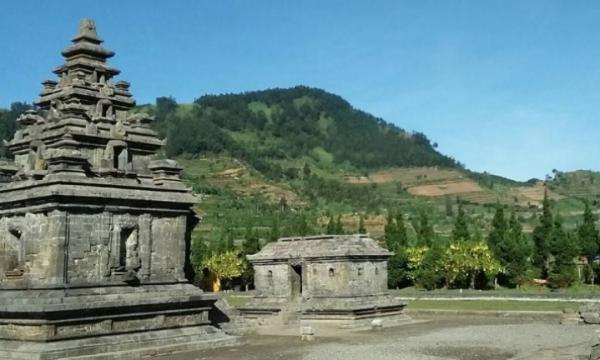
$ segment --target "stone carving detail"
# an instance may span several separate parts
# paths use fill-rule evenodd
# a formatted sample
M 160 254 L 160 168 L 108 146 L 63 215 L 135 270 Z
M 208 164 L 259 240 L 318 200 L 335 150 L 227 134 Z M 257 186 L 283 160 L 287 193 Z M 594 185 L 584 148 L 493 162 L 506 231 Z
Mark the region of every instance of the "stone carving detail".
M 120 221 L 120 225 L 115 228 L 113 236 L 114 242 L 113 269 L 113 273 L 122 274 L 126 274 L 130 279 L 137 278 L 137 273 L 141 266 L 141 260 L 139 252 L 139 227 L 136 220 L 129 217 Z
M 112 140 L 107 143 L 104 153 L 104 157 L 106 166 L 115 170 L 120 170 L 122 171 L 131 170 L 131 158 L 129 152 L 127 143 L 123 141 L 119 140 Z
M 13 278 L 22 276 L 24 272 L 24 260 L 23 245 L 21 237 L 22 233 L 16 229 L 12 229 L 8 231 L 6 239 L 2 244 L 0 250 L 0 257 L 3 261 L 1 262 L 4 274 L 6 278 Z
M 101 99 L 97 102 L 95 115 L 93 119 L 93 120 L 97 121 L 103 119 L 109 120 L 114 120 L 114 113 L 112 103 L 110 100 L 106 99 Z

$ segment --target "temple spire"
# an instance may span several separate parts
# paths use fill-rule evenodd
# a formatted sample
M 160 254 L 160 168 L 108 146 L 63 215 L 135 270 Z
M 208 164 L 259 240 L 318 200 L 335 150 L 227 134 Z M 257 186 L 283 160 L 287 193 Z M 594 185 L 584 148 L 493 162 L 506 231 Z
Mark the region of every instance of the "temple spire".
M 103 41 L 98 35 L 95 22 L 91 19 L 81 19 L 77 35 L 72 39 L 72 43 L 61 52 L 66 61 L 52 71 L 59 77 L 55 80 L 47 80 L 42 83 L 43 87 L 40 97 L 36 103 L 42 110 L 49 111 L 56 119 L 59 113 L 69 113 L 79 118 L 83 117 L 96 120 L 101 118 L 111 123 L 115 123 L 119 118 L 126 116 L 126 112 L 134 106 L 135 102 L 130 93 L 128 83 L 123 81 L 113 83 L 113 78 L 121 72 L 107 63 L 107 59 L 113 56 L 114 52 L 107 49 L 102 46 Z
M 138 156 L 148 156 L 156 152 L 163 144 L 150 127 L 151 117 L 145 113 L 129 113 L 136 103 L 129 90 L 129 83 L 122 80 L 115 81 L 114 78 L 120 71 L 106 62 L 115 53 L 102 47 L 103 42 L 98 36 L 95 23 L 92 19 L 84 19 L 80 22 L 77 35 L 73 38 L 70 46 L 62 51 L 66 61 L 52 72 L 59 76 L 54 80 L 43 81 L 43 88 L 36 103 L 37 108 L 22 115 L 18 121 L 23 127 L 11 142 L 9 148 L 27 171 L 34 169 L 35 163 L 29 160 L 36 157 L 41 160 L 49 160 L 55 150 L 71 150 L 76 144 L 87 144 L 83 153 L 93 168 L 98 169 L 98 173 L 107 174 L 106 169 L 112 170 L 115 164 L 119 165 L 117 170 L 132 173 L 139 170 L 148 173 L 148 169 L 134 168 L 133 162 Z M 66 161 L 64 155 L 59 161 Z M 62 163 L 54 163 L 59 168 Z
M 85 18 L 80 21 L 79 28 L 79 32 L 77 36 L 71 41 L 76 42 L 80 40 L 85 39 L 89 40 L 98 44 L 103 41 L 98 37 L 96 29 L 96 25 L 94 20 L 87 18 Z
M 73 44 L 67 48 L 63 50 L 62 54 L 68 61 L 76 59 L 79 57 L 86 57 L 92 60 L 100 62 L 105 62 L 107 58 L 111 58 L 115 53 L 102 47 L 101 45 L 103 41 L 97 34 L 95 22 L 90 19 L 84 19 L 80 22 L 78 34 L 72 40 Z

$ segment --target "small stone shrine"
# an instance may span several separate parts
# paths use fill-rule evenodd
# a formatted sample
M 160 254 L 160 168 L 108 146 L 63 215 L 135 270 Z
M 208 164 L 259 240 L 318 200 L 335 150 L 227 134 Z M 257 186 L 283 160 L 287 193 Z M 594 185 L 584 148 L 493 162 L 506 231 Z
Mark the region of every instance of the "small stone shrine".
M 289 238 L 282 238 L 275 242 L 267 244 L 259 253 L 247 256 L 255 272 L 254 278 L 257 294 L 245 307 L 240 310 L 244 318 L 258 325 L 284 323 L 298 317 L 302 325 L 321 326 L 329 325 L 346 328 L 370 326 L 372 320 L 377 319 L 387 326 L 411 319 L 402 313 L 406 303 L 394 299 L 387 291 L 387 260 L 393 254 L 381 247 L 372 239 L 365 235 L 327 235 L 320 236 Z
M 77 35 L 62 53 L 67 62 L 54 70 L 59 80 L 44 80 L 42 92 L 33 109 L 19 117 L 20 128 L 8 145 L 14 156 L 14 162 L 0 164 L 0 358 L 19 359 L 60 359 L 73 357 L 91 359 L 130 359 L 176 351 L 191 350 L 231 343 L 235 341 L 211 323 L 217 296 L 205 293 L 188 283 L 184 269 L 189 268 L 188 257 L 190 233 L 198 221 L 191 207 L 198 201 L 180 181 L 181 168 L 172 160 L 157 160 L 155 154 L 163 144 L 149 125 L 152 119 L 148 115 L 129 112 L 135 105 L 127 82 L 112 80 L 120 72 L 105 61 L 115 54 L 104 48 L 92 20 L 83 20 Z

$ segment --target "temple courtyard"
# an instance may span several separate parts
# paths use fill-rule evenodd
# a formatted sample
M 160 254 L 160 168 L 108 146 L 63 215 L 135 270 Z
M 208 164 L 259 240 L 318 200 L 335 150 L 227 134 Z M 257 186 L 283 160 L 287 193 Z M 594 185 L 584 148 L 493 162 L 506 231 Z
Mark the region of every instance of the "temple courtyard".
M 418 320 L 411 323 L 378 331 L 340 331 L 318 334 L 313 342 L 302 341 L 298 335 L 278 336 L 266 336 L 254 335 L 243 338 L 243 345 L 199 352 L 182 353 L 161 357 L 159 359 L 180 360 L 188 359 L 199 360 L 232 360 L 241 358 L 251 360 L 273 359 L 306 360 L 352 360 L 356 359 L 383 360 L 391 359 L 430 360 L 450 359 L 475 360 L 532 359 L 538 360 L 572 359 L 589 359 L 591 346 L 597 337 L 596 332 L 600 327 L 588 325 L 560 325 L 556 319 L 548 320 L 534 320 L 516 317 L 508 317 L 438 315 L 427 317 L 420 316 Z

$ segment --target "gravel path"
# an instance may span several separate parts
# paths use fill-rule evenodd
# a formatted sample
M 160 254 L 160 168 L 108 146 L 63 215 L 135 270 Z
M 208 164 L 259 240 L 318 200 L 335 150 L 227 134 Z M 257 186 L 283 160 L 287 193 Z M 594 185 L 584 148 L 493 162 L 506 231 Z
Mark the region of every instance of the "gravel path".
M 319 337 L 312 343 L 302 342 L 295 336 L 255 336 L 247 339 L 248 343 L 244 345 L 198 353 L 179 354 L 168 358 L 171 360 L 193 359 L 198 360 L 226 360 L 241 359 L 256 360 L 269 359 L 314 360 L 438 360 L 446 359 L 485 360 L 527 359 L 532 360 L 565 360 L 588 359 L 592 343 L 596 338 L 595 330 L 599 327 L 587 325 L 560 325 L 552 322 L 530 321 L 523 319 L 511 319 L 487 317 L 444 317 L 421 323 L 406 325 L 377 332 L 365 332 L 339 333 L 332 337 Z

